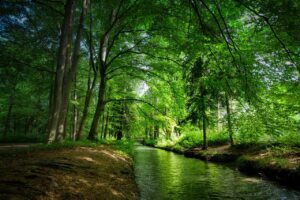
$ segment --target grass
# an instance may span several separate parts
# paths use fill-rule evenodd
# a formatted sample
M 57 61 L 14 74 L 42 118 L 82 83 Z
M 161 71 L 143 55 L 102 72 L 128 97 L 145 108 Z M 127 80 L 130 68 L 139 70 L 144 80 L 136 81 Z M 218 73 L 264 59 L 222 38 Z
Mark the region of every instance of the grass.
M 242 156 L 238 159 L 238 163 L 242 165 L 249 165 L 248 161 L 249 162 L 254 162 L 251 164 L 255 163 L 255 167 L 260 168 L 268 168 L 268 167 L 280 169 L 295 169 L 300 167 L 300 164 L 298 160 L 299 158 L 299 149 L 295 147 L 285 146 L 271 146 L 260 150 L 256 149 L 256 151 L 253 151 L 253 149 L 244 156 Z
M 203 140 L 202 136 L 200 132 L 198 133 L 192 132 L 190 133 L 182 134 L 180 137 L 173 140 L 153 140 L 147 139 L 149 140 L 145 140 L 144 144 L 151 146 L 154 146 L 162 148 L 168 148 L 173 149 L 177 151 L 182 151 L 186 149 L 190 149 L 202 146 Z M 210 132 L 208 135 L 208 146 L 219 146 L 223 145 L 228 144 L 228 136 L 226 132 Z
M 112 143 L 111 144 L 117 149 L 119 153 L 123 155 L 125 154 L 131 157 L 133 157 L 134 153 L 134 144 L 135 142 L 131 140 L 118 140 L 120 141 L 115 141 Z
M 46 144 L 47 143 L 35 144 L 31 145 L 27 148 L 23 148 L 5 149 L 0 151 L 0 155 L 3 156 L 7 155 L 8 156 L 12 154 L 18 154 L 35 152 L 44 151 L 56 151 L 66 149 L 73 149 L 79 147 L 96 147 L 100 145 L 109 145 L 111 146 L 118 151 L 119 154 L 126 155 L 131 157 L 133 156 L 134 148 L 134 141 L 126 140 L 122 140 L 118 141 L 114 140 L 101 140 L 93 142 L 92 142 L 88 140 L 84 140 L 80 141 L 66 141 L 58 143 Z

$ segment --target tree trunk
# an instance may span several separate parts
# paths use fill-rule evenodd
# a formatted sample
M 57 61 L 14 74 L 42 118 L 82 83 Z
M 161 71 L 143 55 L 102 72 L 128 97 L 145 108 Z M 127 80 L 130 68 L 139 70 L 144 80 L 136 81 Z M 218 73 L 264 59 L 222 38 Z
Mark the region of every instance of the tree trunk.
M 78 112 L 77 105 L 75 104 L 73 106 L 73 129 L 72 140 L 74 140 L 75 142 L 76 138 L 77 131 L 78 119 Z M 77 90 L 76 83 L 76 77 L 75 75 L 74 86 L 74 91 L 73 95 L 74 101 L 75 102 L 77 101 L 77 93 L 76 88 Z
M 88 139 L 91 140 L 97 140 L 98 134 L 99 125 L 99 121 L 102 115 L 105 108 L 105 98 L 106 84 L 106 80 L 105 73 L 101 73 L 101 78 L 99 86 L 98 99 L 97 105 L 96 107 L 96 111 L 94 115 L 91 127 L 88 135 Z
M 167 122 L 166 129 L 166 139 L 169 140 L 171 139 L 172 130 L 170 129 L 172 129 L 169 123 L 170 122 Z
M 217 113 L 217 129 L 219 133 L 222 129 L 222 109 L 220 100 L 218 100 Z
M 49 130 L 50 130 L 51 123 L 52 119 L 53 106 L 54 98 L 54 84 L 53 84 L 55 80 L 55 76 L 52 76 L 50 87 L 49 99 L 48 101 L 49 105 L 48 112 L 48 120 L 47 124 L 46 131 Z M 53 70 L 55 70 L 54 68 Z
M 11 115 L 13 107 L 13 99 L 12 94 L 9 98 L 9 105 L 7 115 L 6 114 L 5 126 L 3 134 L 3 139 L 6 139 L 8 133 L 10 129 L 11 119 Z
M 225 95 L 226 106 L 227 116 L 227 122 L 229 137 L 229 139 L 231 146 L 234 145 L 233 134 L 232 124 L 231 117 L 231 112 L 229 98 L 227 92 Z
M 25 136 L 29 134 L 31 134 L 33 126 L 34 118 L 35 117 L 32 116 L 28 117 L 25 123 L 27 123 L 25 125 L 24 134 Z
M 62 89 L 63 94 L 62 95 L 61 103 L 61 107 L 59 115 L 59 119 L 58 123 L 56 136 L 55 140 L 58 141 L 62 141 L 65 137 L 67 120 L 68 106 L 67 107 L 68 99 L 66 96 L 67 90 L 69 90 L 69 75 L 71 70 L 72 56 L 73 55 L 72 50 L 72 31 L 70 31 L 69 39 L 68 44 L 66 56 L 65 70 L 64 75 Z
M 83 3 L 80 17 L 79 24 L 75 41 L 72 57 L 71 65 L 69 73 L 65 73 L 65 83 L 63 89 L 62 103 L 60 113 L 58 125 L 57 130 L 57 140 L 60 141 L 64 139 L 65 131 L 64 133 L 65 127 L 65 123 L 67 115 L 69 101 L 70 91 L 72 83 L 77 71 L 80 55 L 80 43 L 84 25 L 84 21 L 86 13 L 88 0 L 83 0 Z
M 92 95 L 93 95 L 93 92 L 96 85 L 97 77 L 97 75 L 94 71 L 93 81 L 92 79 L 92 84 L 88 83 L 88 86 L 86 94 L 84 107 L 81 119 L 79 125 L 78 131 L 76 135 L 76 141 L 80 140 L 81 136 L 82 136 L 83 128 L 85 124 L 89 109 Z
M 109 40 L 109 36 L 111 29 L 110 29 L 106 31 L 101 39 L 99 47 L 99 51 L 100 71 L 100 81 L 99 88 L 97 105 L 90 130 L 87 138 L 90 140 L 97 140 L 98 138 L 99 121 L 101 117 L 103 114 L 105 107 L 105 99 L 106 87 L 107 83 L 106 76 L 107 65 L 106 64 L 108 45 Z M 115 8 L 112 12 L 111 19 L 111 24 L 112 24 L 116 17 L 116 10 Z
M 154 130 L 154 139 L 157 139 L 159 136 L 159 126 L 157 125 L 155 125 Z
M 104 137 L 104 133 L 105 119 L 105 113 L 103 113 L 102 116 L 101 125 L 101 129 L 100 138 L 103 139 Z
M 206 112 L 205 97 L 204 92 L 202 89 L 201 96 L 201 102 L 202 106 L 201 104 L 202 112 L 202 123 L 203 139 L 203 144 L 202 149 L 205 150 L 206 150 L 208 145 L 207 144 L 207 134 L 206 130 L 207 124 L 206 125 L 207 119 L 206 115 L 205 110 Z
M 145 139 L 148 139 L 148 126 L 146 124 L 145 128 L 144 132 L 145 130 Z
M 153 134 L 154 136 L 153 131 L 154 133 L 153 129 L 154 130 L 152 125 L 150 125 L 149 128 L 149 136 L 150 140 L 153 140 L 154 139 Z
M 109 110 L 107 110 L 106 118 L 105 123 L 104 135 L 104 139 L 106 139 L 107 135 L 109 120 Z
M 79 125 L 78 131 L 76 135 L 76 141 L 81 139 L 83 128 L 85 124 L 86 120 L 89 110 L 91 99 L 96 85 L 97 77 L 97 71 L 94 60 L 93 48 L 92 37 L 93 37 L 92 30 L 92 26 L 93 20 L 91 10 L 90 8 L 90 29 L 88 42 L 89 46 L 89 53 L 90 65 L 88 81 L 84 107 L 81 119 Z M 91 73 L 93 70 L 93 79 L 91 82 Z M 89 6 L 91 7 L 91 2 Z
M 73 8 L 75 1 L 73 0 L 67 0 L 65 7 L 65 11 L 63 24 L 61 29 L 60 46 L 59 44 L 58 59 L 56 72 L 55 81 L 53 94 L 54 96 L 53 103 L 51 113 L 51 117 L 49 117 L 49 120 L 51 120 L 49 124 L 48 137 L 48 142 L 51 143 L 56 140 L 57 134 L 57 130 L 59 118 L 61 108 L 63 89 L 63 81 L 65 70 L 66 57 L 68 41 L 69 41 L 69 36 L 72 26 L 73 12 Z

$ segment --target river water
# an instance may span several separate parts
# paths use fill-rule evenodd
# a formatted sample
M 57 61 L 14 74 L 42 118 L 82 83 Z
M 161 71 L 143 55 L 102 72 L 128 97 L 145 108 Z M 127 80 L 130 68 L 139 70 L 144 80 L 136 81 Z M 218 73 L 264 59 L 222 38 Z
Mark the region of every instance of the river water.
M 185 157 L 184 156 L 158 149 L 142 146 L 137 146 L 135 152 L 135 169 L 136 179 L 140 192 L 141 199 L 146 200 L 159 200 L 168 199 L 173 200 L 218 199 L 239 199 L 264 200 L 268 199 L 272 200 L 281 199 L 300 199 L 300 192 L 288 189 L 278 185 L 272 182 L 253 177 L 247 176 L 232 168 L 227 166 Z

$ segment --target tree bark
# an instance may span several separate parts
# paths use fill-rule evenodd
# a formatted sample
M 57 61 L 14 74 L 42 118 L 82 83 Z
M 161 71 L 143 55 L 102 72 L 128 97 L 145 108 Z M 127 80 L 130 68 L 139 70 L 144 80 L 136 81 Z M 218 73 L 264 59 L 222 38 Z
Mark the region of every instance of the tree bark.
M 203 139 L 203 144 L 202 149 L 205 150 L 206 150 L 208 145 L 207 144 L 207 134 L 206 130 L 207 124 L 206 125 L 207 119 L 206 115 L 205 110 L 206 112 L 205 97 L 203 89 L 201 92 L 201 102 L 202 106 L 201 104 L 202 112 L 202 123 Z
M 49 97 L 48 104 L 49 102 L 48 111 L 48 121 L 46 129 L 47 130 L 45 131 L 50 130 L 52 118 L 53 107 L 54 99 L 54 84 L 53 84 L 55 80 L 55 76 L 52 76 L 50 87 Z
M 222 126 L 222 109 L 220 100 L 218 100 L 217 113 L 217 129 L 219 133 L 221 131 L 223 127 Z
M 94 115 L 91 127 L 88 135 L 88 139 L 91 140 L 97 140 L 98 138 L 99 121 L 102 115 L 105 108 L 105 98 L 106 84 L 107 84 L 106 80 L 105 73 L 101 73 L 101 78 L 99 86 L 98 99 L 97 105 L 96 107 L 96 111 Z
M 100 138 L 103 139 L 104 137 L 104 133 L 105 119 L 105 113 L 103 113 L 101 121 L 101 129 Z
M 3 139 L 6 139 L 8 133 L 10 129 L 11 120 L 11 116 L 13 107 L 13 99 L 12 94 L 9 98 L 9 104 L 8 111 L 6 117 L 4 130 L 3 135 Z
M 88 82 L 88 87 L 86 93 L 85 102 L 83 111 L 82 116 L 80 121 L 78 130 L 76 136 L 76 141 L 80 140 L 81 136 L 82 136 L 83 128 L 85 124 L 89 109 L 92 95 L 93 95 L 93 92 L 96 85 L 97 77 L 97 75 L 94 71 L 94 74 L 93 79 L 91 84 L 89 83 Z
M 94 60 L 93 46 L 92 37 L 93 37 L 92 30 L 93 20 L 91 10 L 90 8 L 90 22 L 89 26 L 90 26 L 88 42 L 89 46 L 89 53 L 90 65 L 88 81 L 87 85 L 87 89 L 85 98 L 85 102 L 83 111 L 81 119 L 79 123 L 79 126 L 78 131 L 77 131 L 75 140 L 77 141 L 81 138 L 83 130 L 89 110 L 91 99 L 96 85 L 97 77 L 97 71 Z M 93 78 L 91 82 L 91 73 L 93 70 Z M 91 3 L 89 5 L 91 8 Z
M 226 119 L 227 117 L 227 122 L 229 137 L 229 139 L 231 146 L 234 145 L 233 134 L 232 124 L 231 117 L 231 112 L 229 98 L 227 93 L 225 93 L 225 97 L 226 107 L 227 115 Z
M 154 127 L 154 139 L 157 139 L 159 136 L 159 127 L 160 126 L 156 125 Z
M 104 34 L 100 41 L 99 50 L 99 54 L 100 68 L 99 73 L 100 71 L 100 80 L 98 96 L 98 100 L 95 113 L 93 119 L 91 127 L 87 138 L 90 140 L 97 140 L 98 138 L 99 121 L 105 109 L 105 97 L 107 81 L 106 79 L 107 73 L 106 75 L 107 67 L 106 62 L 108 54 L 108 48 L 109 38 L 110 32 L 116 19 L 117 14 L 117 10 L 115 9 L 114 9 L 111 16 L 110 20 L 111 24 L 109 28 Z
M 76 136 L 78 127 L 77 124 L 78 126 L 78 112 L 77 105 L 75 104 L 73 106 L 73 129 L 72 140 L 76 141 L 74 140 L 76 140 Z M 77 93 L 76 89 L 77 91 L 76 82 L 77 84 L 76 80 L 76 76 L 75 75 L 74 84 L 74 90 L 73 97 L 75 102 L 77 101 Z
M 146 124 L 145 128 L 144 132 L 145 130 L 145 139 L 148 139 L 148 126 Z
M 51 114 L 51 117 L 49 117 L 49 120 L 51 120 L 49 124 L 48 137 L 48 142 L 51 143 L 56 140 L 57 134 L 57 129 L 59 120 L 59 116 L 61 108 L 63 89 L 63 81 L 65 70 L 66 57 L 68 41 L 69 41 L 69 34 L 71 30 L 72 26 L 73 18 L 73 8 L 75 1 L 73 0 L 67 0 L 65 7 L 65 11 L 63 24 L 61 29 L 61 33 L 59 49 L 58 54 L 58 59 L 56 72 L 54 88 L 53 94 L 54 96 Z
M 84 21 L 88 5 L 88 0 L 83 0 L 83 3 L 80 17 L 79 24 L 75 41 L 72 58 L 70 70 L 69 72 L 65 74 L 65 80 L 66 78 L 65 84 L 63 88 L 62 104 L 60 112 L 59 120 L 57 128 L 57 136 L 56 140 L 60 141 L 64 139 L 65 131 L 65 122 L 66 120 L 69 102 L 71 85 L 77 71 L 80 55 L 80 45 L 82 33 L 83 31 Z
M 109 110 L 107 110 L 106 118 L 105 123 L 104 136 L 103 136 L 105 140 L 107 136 L 107 135 L 109 120 Z
M 34 120 L 34 118 L 35 117 L 32 116 L 28 117 L 25 123 L 26 123 L 24 129 L 24 134 L 25 136 L 32 133 L 33 124 Z

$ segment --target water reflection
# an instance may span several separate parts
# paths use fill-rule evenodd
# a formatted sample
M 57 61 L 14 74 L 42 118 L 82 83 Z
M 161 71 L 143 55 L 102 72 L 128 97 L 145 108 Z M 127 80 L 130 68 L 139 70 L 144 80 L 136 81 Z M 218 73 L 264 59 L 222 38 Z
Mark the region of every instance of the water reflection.
M 136 178 L 141 194 L 141 199 L 149 200 L 172 199 L 185 199 L 189 200 L 198 199 L 264 199 L 300 199 L 300 193 L 296 191 L 286 189 L 278 186 L 270 182 L 262 180 L 257 178 L 247 177 L 235 170 L 223 165 L 215 164 L 184 157 L 170 152 L 142 146 L 138 146 L 136 149 L 135 158 L 135 168 Z

